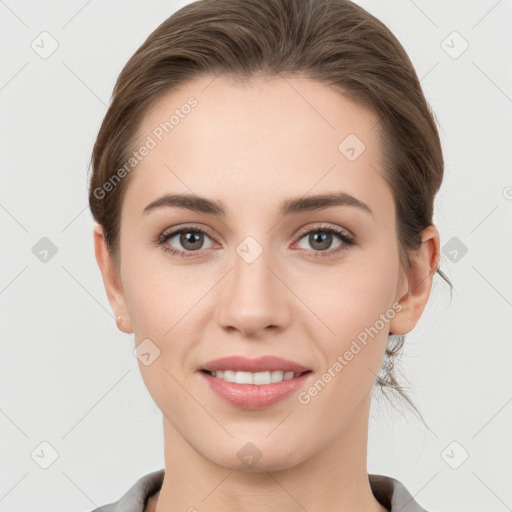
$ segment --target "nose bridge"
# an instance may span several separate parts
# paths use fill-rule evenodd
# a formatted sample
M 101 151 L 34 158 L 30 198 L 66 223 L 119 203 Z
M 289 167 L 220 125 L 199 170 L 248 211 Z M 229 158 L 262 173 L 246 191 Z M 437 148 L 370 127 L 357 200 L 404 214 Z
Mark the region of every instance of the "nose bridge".
M 235 249 L 232 260 L 232 270 L 226 278 L 221 294 L 219 309 L 220 313 L 220 320 L 225 327 L 230 326 L 248 334 L 270 326 L 277 327 L 282 327 L 288 320 L 285 291 L 283 286 L 274 274 L 276 260 L 272 252 L 271 244 L 267 236 L 262 244 L 252 236 L 246 236 Z
M 273 258 L 268 242 L 264 246 L 258 242 L 253 236 L 248 236 L 237 246 L 233 260 L 233 271 L 232 275 L 233 285 L 236 289 L 238 293 L 243 292 L 243 296 L 248 295 L 247 291 L 253 294 L 264 295 L 269 293 L 268 288 L 272 286 L 271 279 L 269 279 L 272 274 L 268 267 L 272 265 Z

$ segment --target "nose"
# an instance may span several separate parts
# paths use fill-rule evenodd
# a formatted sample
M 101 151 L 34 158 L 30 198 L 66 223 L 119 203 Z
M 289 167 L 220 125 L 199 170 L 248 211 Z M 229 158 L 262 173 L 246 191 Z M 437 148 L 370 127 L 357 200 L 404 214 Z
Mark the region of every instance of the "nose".
M 232 269 L 224 279 L 222 285 L 219 289 L 219 300 L 216 312 L 217 320 L 223 329 L 237 331 L 246 337 L 255 337 L 267 330 L 281 331 L 288 326 L 291 316 L 289 307 L 290 293 L 283 281 L 287 281 L 280 274 L 278 267 L 267 248 L 253 261 L 244 257 L 243 252 L 235 252 L 232 261 Z

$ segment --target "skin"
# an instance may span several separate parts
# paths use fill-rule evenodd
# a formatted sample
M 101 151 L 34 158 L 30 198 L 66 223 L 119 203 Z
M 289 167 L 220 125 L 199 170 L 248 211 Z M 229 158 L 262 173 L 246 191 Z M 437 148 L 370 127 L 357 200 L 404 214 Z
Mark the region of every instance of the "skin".
M 310 79 L 273 77 L 243 86 L 225 78 L 202 77 L 160 98 L 147 113 L 139 129 L 139 142 L 193 95 L 199 103 L 137 166 L 124 199 L 121 216 L 120 267 L 115 266 L 108 252 L 100 225 L 94 227 L 95 252 L 109 301 L 123 332 L 134 333 L 136 346 L 148 337 L 161 352 L 151 365 L 138 364 L 152 398 L 163 413 L 165 476 L 160 494 L 153 496 L 145 510 L 160 512 L 196 508 L 202 512 L 245 511 L 336 511 L 345 510 L 386 511 L 372 494 L 366 467 L 370 394 L 383 359 L 388 333 L 406 334 L 416 326 L 427 303 L 439 257 L 439 233 L 433 225 L 423 231 L 421 249 L 410 253 L 412 264 L 409 272 L 400 268 L 393 196 L 382 176 L 383 165 L 375 114 L 349 101 L 329 87 Z M 398 302 L 402 308 L 307 406 L 298 402 L 295 394 L 264 410 L 246 411 L 228 404 L 212 393 L 197 373 L 202 364 L 214 358 L 235 354 L 251 357 L 268 354 L 294 360 L 314 370 L 304 389 L 317 380 L 350 346 L 357 335 Z M 280 216 L 278 206 L 283 199 L 339 190 L 347 192 L 369 205 L 373 215 L 348 205 Z M 222 202 L 227 211 L 226 217 L 167 207 L 142 216 L 142 209 L 165 192 L 198 194 Z M 208 230 L 202 247 L 189 259 L 169 254 L 151 241 L 166 230 L 187 225 Z M 356 244 L 326 258 L 314 258 L 321 245 L 302 233 L 324 225 L 341 228 L 356 237 Z M 355 161 L 349 161 L 337 147 L 350 132 L 357 135 L 367 148 Z M 261 255 L 249 265 L 235 250 L 248 234 L 264 249 Z M 250 469 L 236 455 L 250 441 L 263 455 Z M 165 244 L 186 252 L 178 235 Z M 343 242 L 334 233 L 328 251 L 334 252 Z

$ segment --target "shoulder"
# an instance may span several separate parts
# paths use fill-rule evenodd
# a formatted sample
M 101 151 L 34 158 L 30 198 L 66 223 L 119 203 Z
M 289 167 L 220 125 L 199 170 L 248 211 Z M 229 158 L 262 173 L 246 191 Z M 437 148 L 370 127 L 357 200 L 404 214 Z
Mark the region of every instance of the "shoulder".
M 164 478 L 164 468 L 148 474 L 138 479 L 130 488 L 119 500 L 95 509 L 91 512 L 143 512 L 149 497 L 160 489 Z
M 369 480 L 372 491 L 376 499 L 391 512 L 428 512 L 422 508 L 401 482 L 395 478 L 383 475 L 369 474 Z

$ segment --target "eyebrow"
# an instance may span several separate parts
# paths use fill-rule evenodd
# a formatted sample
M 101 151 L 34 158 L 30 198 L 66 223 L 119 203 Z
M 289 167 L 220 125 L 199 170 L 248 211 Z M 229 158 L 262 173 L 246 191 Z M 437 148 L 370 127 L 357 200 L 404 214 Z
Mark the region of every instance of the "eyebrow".
M 279 213 L 283 216 L 296 213 L 319 210 L 335 206 L 343 206 L 354 207 L 373 216 L 373 213 L 369 206 L 355 197 L 345 192 L 333 192 L 327 193 L 288 199 L 282 202 L 279 209 Z M 226 211 L 221 202 L 212 200 L 201 196 L 188 194 L 165 194 L 147 205 L 141 215 L 145 215 L 152 211 L 163 208 L 182 208 L 197 212 L 216 215 L 225 217 Z

